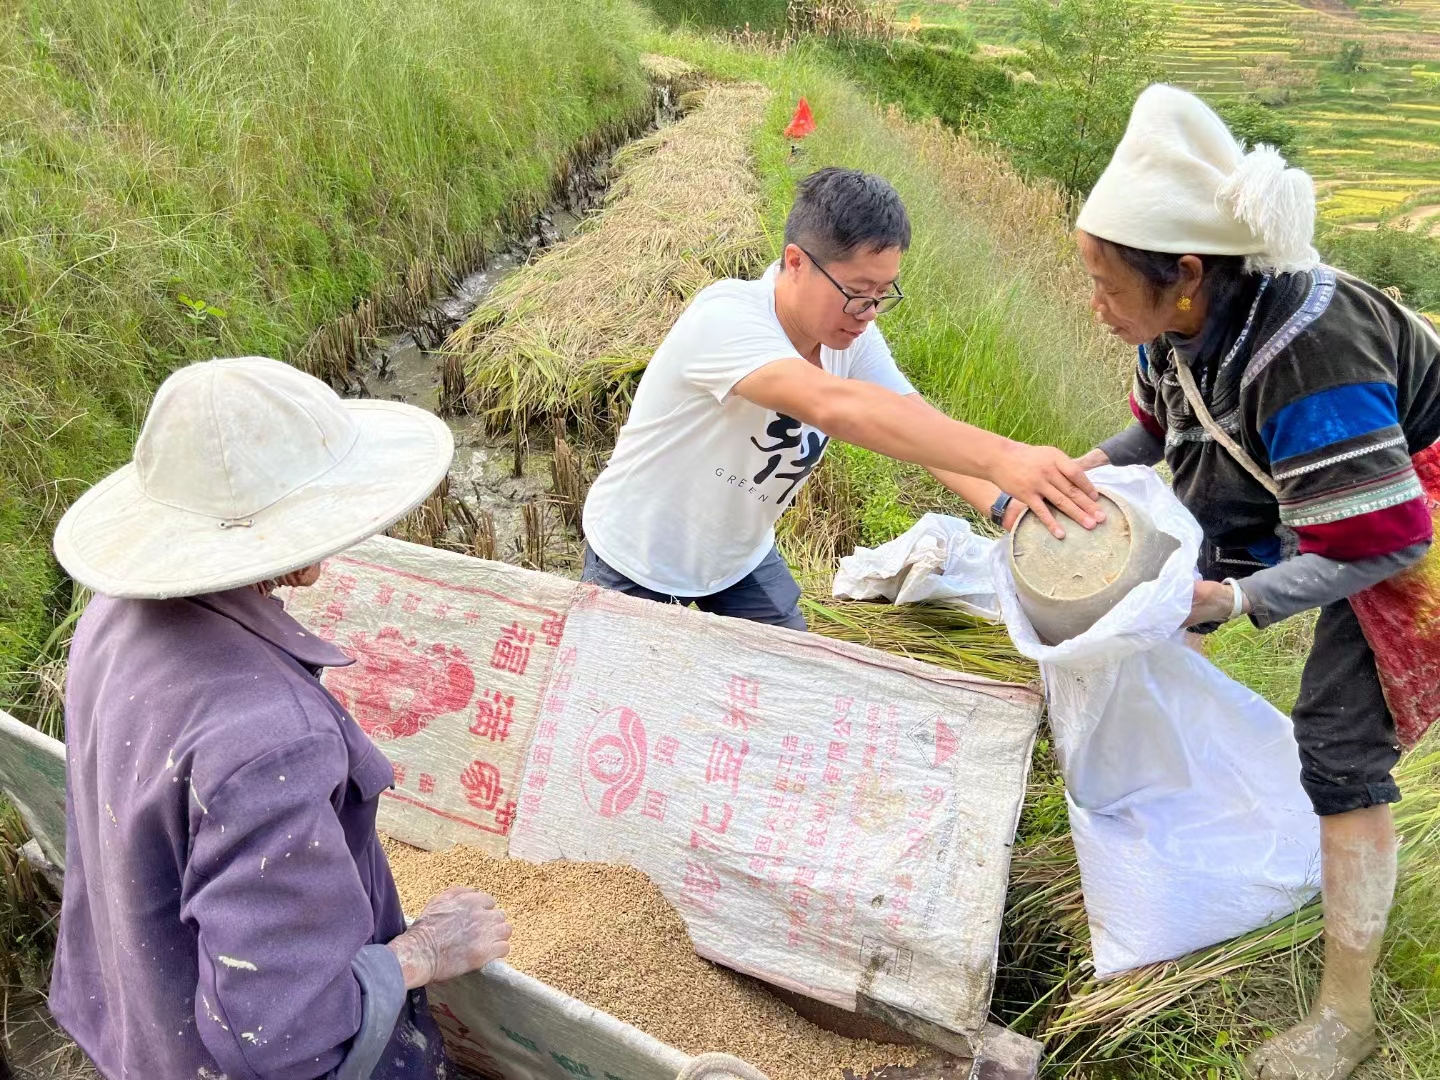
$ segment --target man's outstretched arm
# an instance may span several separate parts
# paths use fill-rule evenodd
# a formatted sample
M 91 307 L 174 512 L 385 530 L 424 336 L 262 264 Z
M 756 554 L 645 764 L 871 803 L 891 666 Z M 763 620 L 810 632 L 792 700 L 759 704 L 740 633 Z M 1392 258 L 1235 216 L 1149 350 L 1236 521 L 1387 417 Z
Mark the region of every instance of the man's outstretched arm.
M 833 376 L 797 357 L 768 363 L 740 380 L 731 391 L 756 404 L 792 416 L 842 441 L 946 473 L 979 478 L 1004 490 L 1035 511 L 1057 537 L 1064 535 L 1047 502 L 1089 529 L 1098 521 L 1097 494 L 1081 466 L 1058 449 L 1020 443 L 952 419 L 914 395 L 901 395 L 867 382 Z

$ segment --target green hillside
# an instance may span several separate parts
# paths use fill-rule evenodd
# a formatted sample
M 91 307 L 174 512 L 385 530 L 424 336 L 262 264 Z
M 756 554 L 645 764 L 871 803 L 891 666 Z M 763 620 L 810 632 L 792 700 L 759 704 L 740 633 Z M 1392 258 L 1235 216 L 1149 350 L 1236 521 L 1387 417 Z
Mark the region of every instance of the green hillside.
M 1219 104 L 1247 98 L 1269 105 L 1299 128 L 1303 163 L 1318 180 L 1323 218 L 1334 223 L 1367 227 L 1408 216 L 1413 227 L 1440 234 L 1440 0 L 1320 0 L 1308 5 L 1282 0 L 1254 0 L 1237 4 L 1214 0 L 1174 0 L 1168 52 L 1161 59 L 1171 79 Z M 899 6 L 902 21 L 918 16 L 922 25 L 968 25 L 981 42 L 994 46 L 1016 45 L 1018 32 L 1012 0 L 912 0 Z

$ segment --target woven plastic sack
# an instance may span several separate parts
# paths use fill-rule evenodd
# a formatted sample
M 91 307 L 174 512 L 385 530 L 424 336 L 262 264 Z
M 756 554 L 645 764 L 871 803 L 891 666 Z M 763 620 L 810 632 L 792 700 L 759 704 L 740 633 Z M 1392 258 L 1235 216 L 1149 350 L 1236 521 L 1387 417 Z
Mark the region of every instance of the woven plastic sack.
M 1013 839 L 1037 720 L 1037 701 L 1027 690 L 958 674 L 821 637 L 714 616 L 580 586 L 527 762 L 511 856 L 534 861 L 564 858 L 629 864 L 646 872 L 682 914 L 699 955 L 849 1011 L 882 1007 L 978 1039 L 986 1020 Z
M 325 670 L 324 683 L 386 754 L 395 769 L 396 787 L 383 793 L 376 824 L 382 833 L 431 851 L 462 842 L 502 857 L 517 810 L 520 774 L 553 660 L 560 646 L 574 583 L 556 577 L 382 537 L 374 537 L 327 561 L 321 578 L 313 587 L 289 591 L 285 607 L 296 619 L 355 658 L 355 665 Z
M 1003 543 L 991 555 L 1003 617 L 1019 652 L 1040 662 L 1079 864 L 1097 974 L 1103 976 L 1175 957 L 1255 929 L 1289 913 L 1315 895 L 1319 872 L 1319 824 L 1299 783 L 1300 761 L 1289 719 L 1262 698 L 1232 680 L 1184 643 L 1182 628 L 1191 606 L 1202 529 L 1153 469 L 1135 466 L 1095 468 L 1089 475 L 1099 488 L 1117 493 L 1181 543 L 1155 580 L 1137 587 L 1087 632 L 1053 647 L 1042 643 L 1020 607 Z
M 846 643 L 622 596 L 562 579 L 378 538 L 328 562 L 320 581 L 289 601 L 296 617 L 361 658 L 353 667 L 327 670 L 325 681 L 396 765 L 397 786 L 382 799 L 381 831 L 433 851 L 459 842 L 534 861 L 563 857 L 634 865 L 647 873 L 680 910 L 702 955 L 837 1006 L 937 1030 L 967 1053 L 984 1031 L 1013 838 L 1038 719 L 1038 696 L 1028 689 L 969 677 Z

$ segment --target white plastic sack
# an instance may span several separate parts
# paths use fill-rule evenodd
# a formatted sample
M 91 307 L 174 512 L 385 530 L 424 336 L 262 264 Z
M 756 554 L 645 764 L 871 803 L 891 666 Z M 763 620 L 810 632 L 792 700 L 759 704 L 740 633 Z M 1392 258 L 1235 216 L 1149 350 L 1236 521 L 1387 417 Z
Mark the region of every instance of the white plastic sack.
M 1042 643 L 1019 605 L 1004 546 L 996 545 L 991 559 L 1003 616 L 1017 649 L 1041 664 L 1079 864 L 1097 974 L 1102 977 L 1178 956 L 1263 926 L 1313 898 L 1319 878 L 1319 824 L 1299 783 L 1299 756 L 1289 719 L 1259 696 L 1230 679 L 1183 642 L 1182 626 L 1190 609 L 1201 533 L 1199 525 L 1152 469 L 1135 466 L 1092 470 L 1091 479 L 1149 515 L 1156 527 L 1181 541 L 1156 580 L 1137 587 L 1086 633 L 1054 647 Z
M 851 556 L 842 557 L 832 588 L 836 598 L 861 600 L 886 599 L 897 605 L 927 602 L 955 608 L 994 621 L 1000 617 L 989 557 L 995 541 L 974 534 L 967 520 L 929 512 L 902 535 L 874 549 L 858 547 Z

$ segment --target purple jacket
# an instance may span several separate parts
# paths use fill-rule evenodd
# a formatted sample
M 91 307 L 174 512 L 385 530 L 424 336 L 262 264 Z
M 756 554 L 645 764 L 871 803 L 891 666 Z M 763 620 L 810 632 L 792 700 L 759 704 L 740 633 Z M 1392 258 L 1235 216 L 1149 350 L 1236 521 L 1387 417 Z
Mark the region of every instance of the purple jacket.
M 361 988 L 350 962 L 364 945 L 385 943 L 405 929 L 399 899 L 374 827 L 378 796 L 394 782 L 391 765 L 315 677 L 320 667 L 351 663 L 337 648 L 308 633 L 275 601 L 245 588 L 191 598 L 150 602 L 96 596 L 80 620 L 72 648 L 67 691 L 68 819 L 64 895 L 50 1009 L 109 1080 L 311 1080 L 336 1071 L 361 1025 Z M 444 1076 L 443 1047 L 421 990 L 405 996 L 393 1033 L 373 1075 L 378 1080 Z

